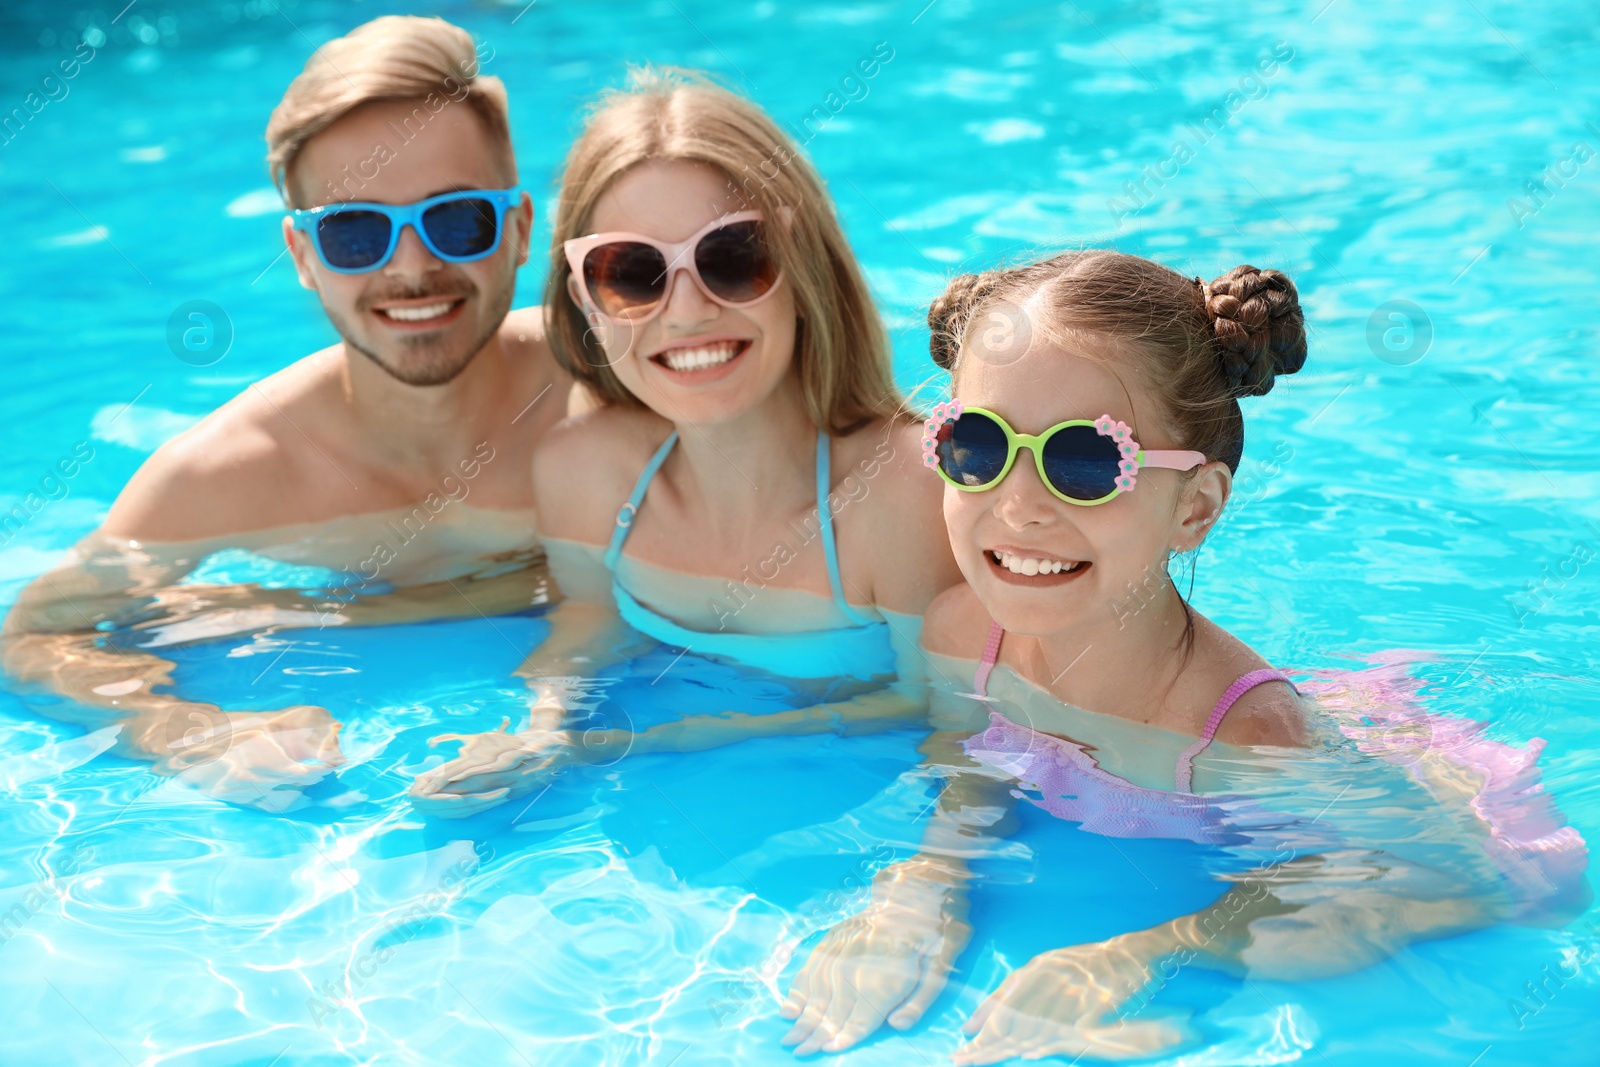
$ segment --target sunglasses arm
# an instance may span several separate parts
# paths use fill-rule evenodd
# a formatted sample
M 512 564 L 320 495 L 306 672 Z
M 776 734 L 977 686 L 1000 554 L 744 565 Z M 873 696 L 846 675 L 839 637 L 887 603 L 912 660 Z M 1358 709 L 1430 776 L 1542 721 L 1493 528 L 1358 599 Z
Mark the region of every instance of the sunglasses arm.
M 1140 453 L 1141 466 L 1145 468 L 1160 468 L 1187 471 L 1206 463 L 1208 458 L 1201 452 L 1185 450 L 1147 450 Z

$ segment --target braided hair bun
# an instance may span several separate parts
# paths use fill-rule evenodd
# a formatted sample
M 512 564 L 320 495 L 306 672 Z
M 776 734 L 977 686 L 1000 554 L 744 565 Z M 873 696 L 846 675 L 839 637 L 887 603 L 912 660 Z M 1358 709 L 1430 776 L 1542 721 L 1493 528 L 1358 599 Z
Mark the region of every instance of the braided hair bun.
M 1206 285 L 1197 280 L 1203 291 L 1206 310 L 1221 352 L 1222 365 L 1234 398 L 1263 395 L 1270 391 L 1277 375 L 1297 373 L 1304 365 L 1307 353 L 1307 339 L 1303 315 L 1294 283 L 1283 273 L 1242 264 Z
M 928 315 L 930 334 L 930 353 L 935 363 L 944 370 L 952 370 L 956 364 L 967 322 L 977 304 L 999 284 L 1005 272 L 999 269 L 979 273 L 963 274 L 952 279 L 943 293 L 932 302 Z

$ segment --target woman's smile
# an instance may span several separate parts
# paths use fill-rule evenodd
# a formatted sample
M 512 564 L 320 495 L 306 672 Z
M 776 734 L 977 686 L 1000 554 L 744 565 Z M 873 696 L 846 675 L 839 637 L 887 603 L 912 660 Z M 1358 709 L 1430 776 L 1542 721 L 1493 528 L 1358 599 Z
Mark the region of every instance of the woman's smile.
M 685 385 L 700 385 L 722 380 L 734 373 L 741 365 L 742 358 L 754 347 L 754 341 L 747 338 L 719 337 L 703 337 L 677 342 L 654 353 L 647 361 L 674 382 Z

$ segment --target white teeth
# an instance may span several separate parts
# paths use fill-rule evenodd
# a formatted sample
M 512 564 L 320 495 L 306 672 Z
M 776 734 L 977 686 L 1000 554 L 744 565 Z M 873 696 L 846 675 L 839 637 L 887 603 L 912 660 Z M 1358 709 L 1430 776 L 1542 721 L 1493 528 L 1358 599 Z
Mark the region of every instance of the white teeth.
M 995 551 L 991 553 L 997 563 L 1014 573 L 1024 575 L 1053 574 L 1075 571 L 1083 565 L 1081 561 L 1068 562 L 1017 556 L 1001 551 Z
M 382 313 L 391 318 L 402 321 L 420 321 L 438 317 L 449 311 L 453 305 L 455 301 L 448 301 L 440 303 L 422 306 L 394 307 L 382 309 Z
M 686 371 L 702 369 L 723 364 L 733 359 L 739 349 L 739 342 L 729 342 L 697 348 L 676 349 L 663 353 L 661 357 L 668 367 L 675 371 Z

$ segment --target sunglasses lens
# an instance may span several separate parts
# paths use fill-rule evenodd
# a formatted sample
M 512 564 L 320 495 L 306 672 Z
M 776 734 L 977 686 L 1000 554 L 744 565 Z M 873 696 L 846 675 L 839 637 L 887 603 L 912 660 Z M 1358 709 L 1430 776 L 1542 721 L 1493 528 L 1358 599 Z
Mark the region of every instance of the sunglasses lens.
M 766 243 L 759 221 L 749 220 L 720 227 L 702 238 L 695 248 L 695 265 L 705 286 L 718 298 L 732 304 L 748 303 L 761 297 L 771 290 L 777 279 L 777 269 Z
M 648 312 L 662 299 L 666 289 L 667 265 L 659 249 L 643 243 L 619 241 L 602 245 L 587 252 L 583 264 L 585 286 L 602 313 L 614 318 L 624 318 Z
M 437 250 L 447 256 L 463 259 L 480 258 L 485 255 L 495 246 L 499 229 L 495 207 L 490 200 L 479 198 L 467 198 L 437 204 L 423 212 L 422 223 L 430 240 Z
M 936 441 L 936 452 L 941 468 L 947 476 L 960 485 L 980 487 L 989 485 L 998 479 L 1005 468 L 1009 453 L 1009 446 L 1005 430 L 992 417 L 976 412 L 966 412 L 952 423 L 948 423 L 939 430 Z
M 1048 438 L 1043 447 L 1044 470 L 1052 486 L 1063 495 L 1082 502 L 1098 501 L 1114 492 L 1119 472 L 1120 453 L 1116 443 L 1109 437 L 1102 435 L 1090 424 L 1064 427 Z
M 318 247 L 327 263 L 334 268 L 348 270 L 362 270 L 372 267 L 381 260 L 388 249 L 391 236 L 391 222 L 387 215 L 373 211 L 356 209 L 326 213 L 316 223 Z

